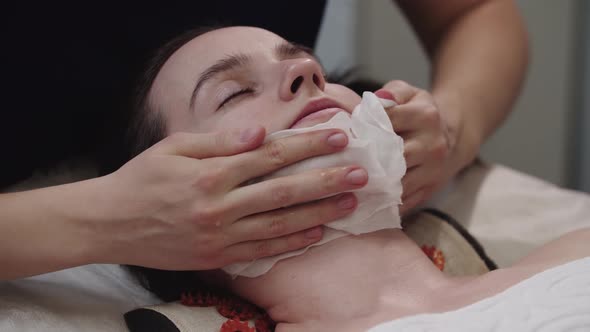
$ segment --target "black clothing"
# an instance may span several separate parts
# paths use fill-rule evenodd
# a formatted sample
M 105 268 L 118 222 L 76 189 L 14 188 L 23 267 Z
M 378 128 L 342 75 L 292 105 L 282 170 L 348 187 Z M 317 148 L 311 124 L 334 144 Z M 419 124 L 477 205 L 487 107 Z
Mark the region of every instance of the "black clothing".
M 20 2 L 4 6 L 2 15 L 2 85 L 1 92 L 0 145 L 2 153 L 0 173 L 0 187 L 27 178 L 34 169 L 51 166 L 56 162 L 78 154 L 92 154 L 100 143 L 101 134 L 108 134 L 109 127 L 118 117 L 122 98 L 129 97 L 136 78 L 142 71 L 146 62 L 157 48 L 175 36 L 189 29 L 205 25 L 248 25 L 266 28 L 289 40 L 313 47 L 315 43 L 325 7 L 326 0 L 278 1 L 274 0 L 240 1 L 219 0 L 211 1 L 194 1 L 181 1 L 147 2 L 132 4 L 123 0 L 115 4 L 76 2 L 66 5 L 53 2 L 42 2 L 35 4 Z

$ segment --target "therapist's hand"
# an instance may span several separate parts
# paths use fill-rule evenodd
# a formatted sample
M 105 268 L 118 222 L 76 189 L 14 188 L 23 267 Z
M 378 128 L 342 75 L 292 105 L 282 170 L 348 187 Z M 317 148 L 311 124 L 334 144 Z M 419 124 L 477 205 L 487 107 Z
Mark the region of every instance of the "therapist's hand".
M 164 269 L 185 270 L 198 270 L 218 268 L 237 261 L 247 261 L 304 247 L 321 239 L 322 231 L 321 225 L 351 213 L 356 208 L 356 199 L 352 193 L 336 194 L 363 187 L 367 181 L 367 172 L 355 166 L 317 170 L 250 184 L 248 181 L 300 160 L 315 156 L 339 151 L 347 145 L 347 137 L 338 130 L 327 130 L 305 133 L 263 144 L 264 128 L 247 131 L 206 134 L 177 133 L 167 138 L 145 151 L 118 170 L 102 179 L 104 198 L 111 206 L 106 208 L 116 212 L 100 225 L 106 237 L 97 241 L 109 241 L 108 252 L 102 253 L 103 257 L 112 257 L 114 262 Z
M 454 142 L 444 117 L 431 94 L 427 91 L 415 87 L 405 82 L 397 80 L 389 82 L 381 89 L 375 92 L 377 96 L 387 99 L 392 99 L 399 105 L 386 110 L 396 133 L 404 139 L 404 154 L 407 166 L 407 171 L 402 181 L 403 189 L 402 204 L 399 212 L 404 213 L 427 200 L 435 190 L 441 187 L 451 176 L 447 170 L 447 164 L 454 146 Z

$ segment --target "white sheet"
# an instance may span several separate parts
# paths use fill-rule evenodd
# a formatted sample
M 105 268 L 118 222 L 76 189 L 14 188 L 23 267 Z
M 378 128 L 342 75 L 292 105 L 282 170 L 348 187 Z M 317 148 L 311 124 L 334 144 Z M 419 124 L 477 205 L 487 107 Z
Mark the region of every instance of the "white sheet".
M 570 331 L 590 331 L 590 258 L 585 258 L 550 269 L 521 282 L 494 296 L 457 310 L 445 313 L 435 314 L 425 314 L 408 317 L 381 324 L 369 330 L 369 332 L 391 332 L 395 331 L 414 332 L 427 331 L 431 332 L 458 331 L 483 332 L 502 331 L 517 331 L 521 332 L 532 331 L 557 332 Z
M 136 283 L 125 269 L 117 265 L 89 265 L 11 282 L 0 282 L 0 331 L 42 331 L 46 332 L 103 331 L 128 331 L 125 325 L 122 314 L 132 309 L 142 306 L 160 303 L 156 298 Z

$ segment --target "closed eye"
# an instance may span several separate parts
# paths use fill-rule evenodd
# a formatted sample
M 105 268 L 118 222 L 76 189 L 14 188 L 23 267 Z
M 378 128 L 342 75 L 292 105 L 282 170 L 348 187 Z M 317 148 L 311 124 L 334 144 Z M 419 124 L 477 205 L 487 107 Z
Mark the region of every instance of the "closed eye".
M 253 93 L 254 91 L 254 89 L 250 88 L 243 88 L 231 94 L 226 98 L 222 101 L 218 108 L 219 109 L 221 108 L 229 102 L 238 97 L 249 93 Z

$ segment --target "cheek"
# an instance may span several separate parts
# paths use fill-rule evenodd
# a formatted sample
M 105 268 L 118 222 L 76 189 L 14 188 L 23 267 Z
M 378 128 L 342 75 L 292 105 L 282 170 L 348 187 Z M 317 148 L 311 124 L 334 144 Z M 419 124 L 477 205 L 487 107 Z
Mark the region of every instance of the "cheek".
M 350 89 L 342 85 L 328 83 L 327 85 L 326 83 L 325 94 L 343 104 L 348 111 L 350 112 L 359 104 L 361 100 L 360 96 Z
M 265 101 L 260 98 L 254 98 L 250 100 L 245 100 L 234 106 L 228 109 L 220 111 L 208 125 L 207 131 L 252 127 L 257 126 L 263 126 L 268 133 L 276 131 L 280 123 L 280 118 L 279 114 L 274 106 Z

